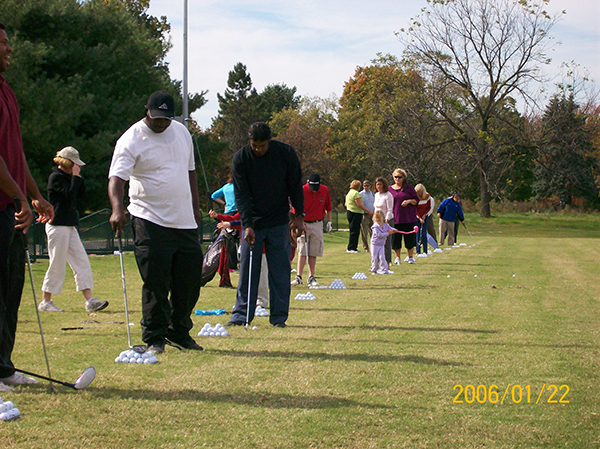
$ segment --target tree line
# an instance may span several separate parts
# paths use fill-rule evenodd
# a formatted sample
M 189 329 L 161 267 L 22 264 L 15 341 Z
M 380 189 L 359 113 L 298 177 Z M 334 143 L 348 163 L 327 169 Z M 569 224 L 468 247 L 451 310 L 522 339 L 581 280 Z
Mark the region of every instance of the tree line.
M 219 110 L 209 130 L 191 126 L 198 152 L 200 190 L 209 194 L 225 182 L 233 153 L 247 142 L 246 131 L 251 122 L 269 122 L 277 138 L 291 144 L 297 150 L 305 175 L 318 172 L 338 203 L 342 201 L 351 180 L 389 176 L 397 166 L 407 170 L 412 185 L 421 182 L 438 198 L 457 190 L 478 205 L 483 216 L 490 216 L 492 201 L 520 201 L 553 197 L 565 204 L 577 203 L 593 209 L 599 207 L 600 108 L 592 100 L 579 105 L 575 84 L 562 84 L 539 114 L 522 114 L 516 105 L 533 103 L 531 82 L 541 81 L 541 67 L 548 62 L 546 37 L 558 19 L 545 13 L 546 1 L 430 0 L 420 16 L 414 18 L 409 28 L 397 34 L 406 51 L 400 56 L 379 54 L 368 66 L 359 67 L 345 84 L 341 98 L 313 98 L 296 96 L 296 88 L 281 83 L 271 84 L 257 93 L 246 66 L 240 61 L 229 72 L 226 91 L 218 94 Z M 88 157 L 86 175 L 89 195 L 86 208 L 92 210 L 106 207 L 106 173 L 117 137 L 144 114 L 143 106 L 149 93 L 161 89 L 181 98 L 181 82 L 171 79 L 164 59 L 169 48 L 167 19 L 148 16 L 149 0 L 4 0 L 0 5 L 0 21 L 4 21 L 15 49 L 12 66 L 5 76 L 19 97 L 25 149 L 34 178 L 44 186 L 56 150 L 71 144 Z M 206 91 L 189 95 L 190 113 L 204 105 Z

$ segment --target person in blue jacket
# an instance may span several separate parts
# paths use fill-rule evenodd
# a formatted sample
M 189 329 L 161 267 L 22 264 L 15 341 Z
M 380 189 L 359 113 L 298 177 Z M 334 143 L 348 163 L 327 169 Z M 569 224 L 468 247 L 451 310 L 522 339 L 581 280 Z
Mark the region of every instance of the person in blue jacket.
M 455 221 L 457 216 L 464 225 L 464 216 L 460 202 L 460 195 L 455 191 L 450 197 L 445 199 L 439 206 L 437 210 L 437 215 L 440 220 L 439 228 L 440 234 L 439 244 L 443 246 L 446 235 L 448 238 L 448 245 L 454 245 L 455 239 L 454 227 L 458 225 L 458 221 Z
M 224 214 L 233 215 L 237 210 L 234 192 L 233 178 L 231 173 L 229 173 L 227 183 L 217 190 L 211 195 L 211 199 L 224 206 Z

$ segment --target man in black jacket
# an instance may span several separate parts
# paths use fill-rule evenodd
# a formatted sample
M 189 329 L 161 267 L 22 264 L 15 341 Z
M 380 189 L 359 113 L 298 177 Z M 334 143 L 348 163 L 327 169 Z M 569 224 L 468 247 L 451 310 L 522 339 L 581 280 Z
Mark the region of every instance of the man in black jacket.
M 300 165 L 296 152 L 290 145 L 271 139 L 271 131 L 267 124 L 258 122 L 251 125 L 248 133 L 250 142 L 235 154 L 233 160 L 233 178 L 236 201 L 242 224 L 242 236 L 240 272 L 236 300 L 229 325 L 241 325 L 252 321 L 255 311 L 260 273 L 261 257 L 264 247 L 269 271 L 270 323 L 277 327 L 286 327 L 289 310 L 290 291 L 289 274 L 291 270 L 291 249 L 289 231 L 289 204 L 291 203 L 296 213 L 292 226 L 295 237 L 299 236 L 304 226 L 304 198 Z M 250 298 L 248 298 L 248 282 L 251 286 Z M 253 259 L 250 265 L 250 253 Z

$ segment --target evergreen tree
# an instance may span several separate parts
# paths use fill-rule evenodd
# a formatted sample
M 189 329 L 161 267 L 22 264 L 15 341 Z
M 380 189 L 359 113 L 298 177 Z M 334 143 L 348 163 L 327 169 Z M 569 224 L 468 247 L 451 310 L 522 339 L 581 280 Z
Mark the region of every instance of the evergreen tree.
M 541 120 L 537 159 L 534 171 L 536 180 L 533 184 L 533 190 L 540 197 L 558 196 L 563 204 L 570 205 L 575 197 L 582 197 L 592 204 L 596 204 L 598 200 L 598 187 L 595 180 L 595 176 L 599 169 L 597 158 L 593 154 L 594 149 L 591 136 L 586 126 L 587 116 L 580 111 L 572 96 L 556 95 L 551 100 Z

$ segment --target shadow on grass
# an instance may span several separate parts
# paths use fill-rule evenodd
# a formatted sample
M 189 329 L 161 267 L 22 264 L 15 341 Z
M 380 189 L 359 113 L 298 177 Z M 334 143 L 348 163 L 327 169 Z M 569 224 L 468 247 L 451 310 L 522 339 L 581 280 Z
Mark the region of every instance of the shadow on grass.
M 371 363 L 378 362 L 393 362 L 402 363 L 406 362 L 426 365 L 449 366 L 464 366 L 464 363 L 453 362 L 414 355 L 392 355 L 370 354 L 335 354 L 319 352 L 302 352 L 280 351 L 251 351 L 235 350 L 217 349 L 209 352 L 217 355 L 239 357 L 250 357 L 254 358 L 258 357 L 290 359 L 320 361 L 342 361 L 347 362 L 352 361 L 367 362 Z
M 290 408 L 305 409 L 323 409 L 361 407 L 372 409 L 392 409 L 396 407 L 379 404 L 362 402 L 340 397 L 320 395 L 316 396 L 294 396 L 287 394 L 278 394 L 259 392 L 236 393 L 205 391 L 189 389 L 177 390 L 127 389 L 111 388 L 95 389 L 91 388 L 87 390 L 95 397 L 110 399 L 134 399 L 164 401 L 206 402 L 221 404 L 236 404 L 246 406 L 282 409 Z
M 302 311 L 303 312 L 354 312 L 362 314 L 369 313 L 377 312 L 388 313 L 407 313 L 407 310 L 397 309 L 371 309 L 373 308 L 365 309 L 327 308 L 328 307 L 323 308 L 313 307 L 309 308 L 299 307 L 290 307 L 290 310 Z M 301 326 L 293 326 L 296 327 L 303 327 Z
M 317 325 L 293 325 L 294 328 L 302 328 L 315 329 L 319 328 L 324 329 L 332 328 L 343 329 L 353 329 L 376 330 L 399 330 L 408 331 L 431 332 L 453 332 L 483 334 L 496 334 L 500 331 L 492 330 L 460 328 L 427 327 L 414 327 L 392 326 L 388 326 L 368 325 L 364 324 L 359 326 Z

